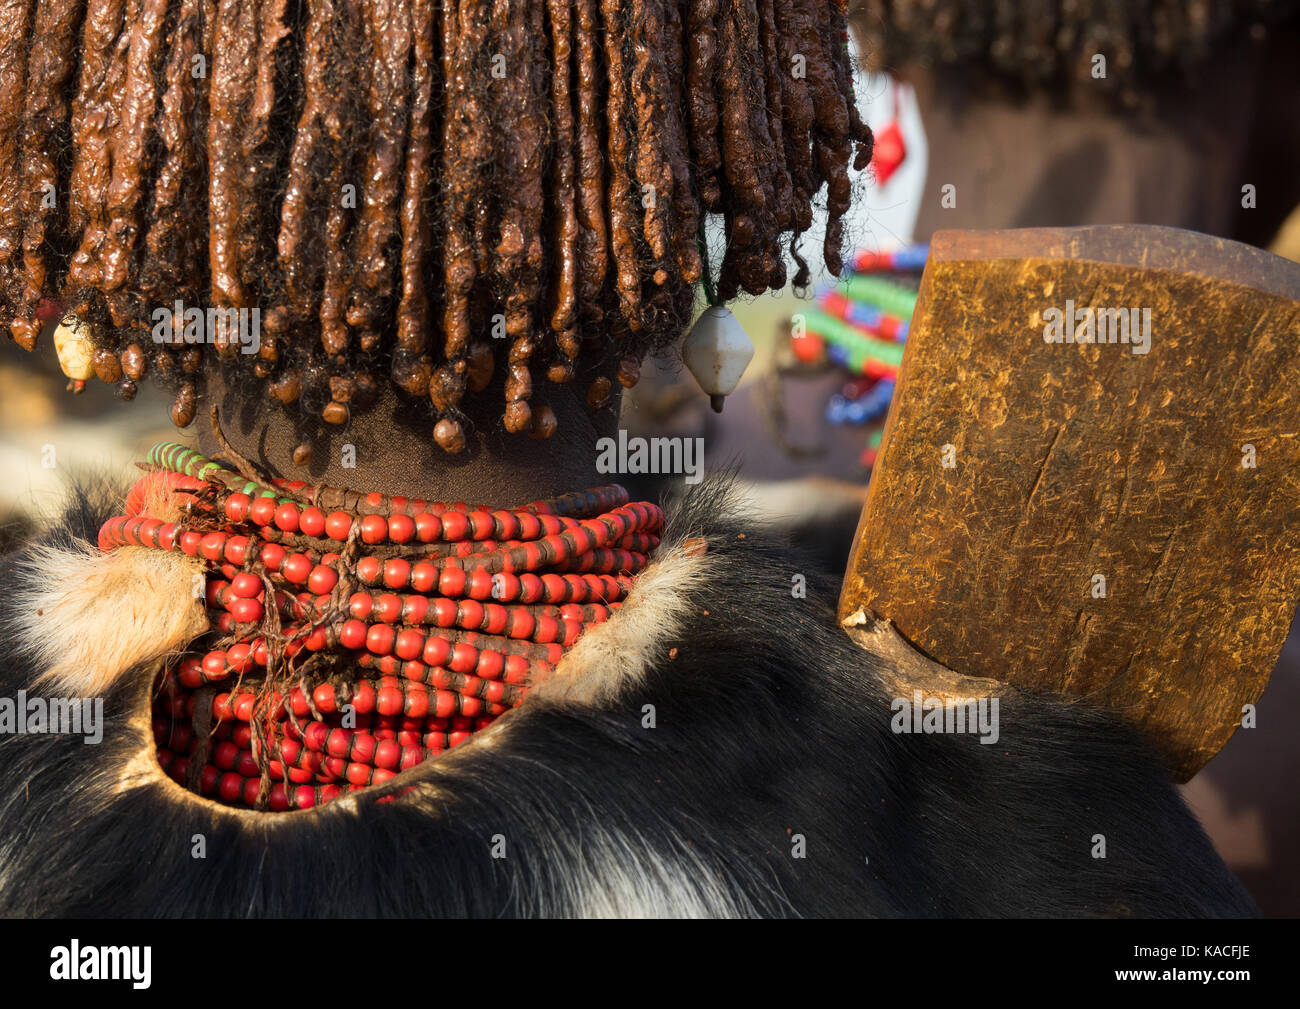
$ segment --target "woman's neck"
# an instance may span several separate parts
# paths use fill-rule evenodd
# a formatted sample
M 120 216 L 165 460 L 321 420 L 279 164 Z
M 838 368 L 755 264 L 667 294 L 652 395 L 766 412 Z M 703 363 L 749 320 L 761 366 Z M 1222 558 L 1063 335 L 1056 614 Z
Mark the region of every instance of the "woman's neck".
M 505 507 L 611 482 L 610 476 L 596 473 L 597 439 L 617 431 L 618 396 L 599 412 L 590 411 L 574 386 L 554 387 L 548 403 L 557 415 L 558 426 L 552 438 L 541 440 L 503 431 L 497 409 L 468 419 L 465 452 L 450 456 L 433 441 L 429 406 L 402 401 L 390 390 L 374 406 L 354 413 L 346 426 L 315 422 L 307 435 L 296 430 L 297 408 L 285 409 L 256 390 L 251 393 L 210 381 L 198 421 L 200 451 L 212 457 L 229 456 L 221 439 L 247 461 L 273 476 L 435 500 L 461 500 Z M 301 465 L 294 463 L 295 450 L 302 444 L 310 445 L 310 460 Z M 208 412 L 213 403 L 218 407 L 221 438 L 213 431 Z M 500 405 L 495 398 L 484 396 L 491 409 Z

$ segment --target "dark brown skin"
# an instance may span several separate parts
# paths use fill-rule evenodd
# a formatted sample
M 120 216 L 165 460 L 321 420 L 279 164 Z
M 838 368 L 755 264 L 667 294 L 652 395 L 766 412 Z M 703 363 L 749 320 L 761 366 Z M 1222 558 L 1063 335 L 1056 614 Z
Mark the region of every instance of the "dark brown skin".
M 615 382 L 607 405 L 593 412 L 585 401 L 585 382 L 552 388 L 547 400 L 557 422 L 553 435 L 542 440 L 509 435 L 500 427 L 500 376 L 485 395 L 464 401 L 466 451 L 451 457 L 434 444 L 433 423 L 422 403 L 407 400 L 385 383 L 376 404 L 367 412 L 354 411 L 350 423 L 341 429 L 322 424 L 309 440 L 310 460 L 306 467 L 295 466 L 292 458 L 304 443 L 286 413 L 260 390 L 236 383 L 227 389 L 220 369 L 205 369 L 206 385 L 200 406 L 198 427 L 200 451 L 210 456 L 224 455 L 207 419 L 211 403 L 219 405 L 223 437 L 246 459 L 276 475 L 368 491 L 507 506 L 617 481 L 616 477 L 596 472 L 597 439 L 616 435 L 620 388 Z M 355 445 L 356 468 L 344 468 L 341 463 L 344 444 Z

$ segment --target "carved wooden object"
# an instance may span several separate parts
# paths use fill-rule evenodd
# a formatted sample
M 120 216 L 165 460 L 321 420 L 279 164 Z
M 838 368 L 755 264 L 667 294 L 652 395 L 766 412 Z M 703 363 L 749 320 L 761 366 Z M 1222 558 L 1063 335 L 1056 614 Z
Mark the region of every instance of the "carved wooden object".
M 1227 741 L 1264 689 L 1300 600 L 1300 265 L 1233 242 L 1167 228 L 1121 226 L 988 232 L 940 232 L 933 240 L 893 404 L 841 596 L 841 619 L 861 610 L 889 620 L 915 647 L 962 676 L 992 678 L 1020 688 L 1054 691 L 1118 710 L 1139 726 L 1167 757 L 1177 778 L 1188 779 Z M 1117 342 L 1048 342 L 1045 337 L 1088 338 Z

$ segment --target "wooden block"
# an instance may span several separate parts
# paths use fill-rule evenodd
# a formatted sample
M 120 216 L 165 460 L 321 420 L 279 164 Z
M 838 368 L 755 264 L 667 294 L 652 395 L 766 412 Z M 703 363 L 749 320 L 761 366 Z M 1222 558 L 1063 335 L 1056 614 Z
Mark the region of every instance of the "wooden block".
M 841 619 L 860 610 L 891 621 L 912 645 L 962 676 L 992 678 L 1023 689 L 1054 691 L 1118 710 L 1140 727 L 1168 759 L 1178 780 L 1190 778 L 1230 737 L 1264 689 L 1300 600 L 1300 265 L 1244 245 L 1171 228 L 1118 226 L 936 234 L 932 244 L 895 396 L 841 596 Z M 1048 325 L 1068 304 L 1097 309 L 1091 333 L 1120 336 L 1119 317 L 1100 309 L 1138 309 L 1134 323 L 1149 319 L 1149 346 L 1131 329 L 1128 343 L 1047 342 Z M 1075 320 L 1079 337 L 1088 337 L 1087 316 Z

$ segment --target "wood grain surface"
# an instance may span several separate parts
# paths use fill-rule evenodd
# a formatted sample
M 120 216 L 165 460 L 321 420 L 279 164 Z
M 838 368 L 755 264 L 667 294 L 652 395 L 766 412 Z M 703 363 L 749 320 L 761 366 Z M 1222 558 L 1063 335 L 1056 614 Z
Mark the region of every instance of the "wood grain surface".
M 934 238 L 881 451 L 860 522 L 840 602 L 842 620 L 861 609 L 886 620 L 926 655 L 964 676 L 992 678 L 1021 689 L 1053 691 L 1119 711 L 1148 734 L 1180 780 L 1188 779 L 1227 741 L 1262 692 L 1300 600 L 1300 265 L 1227 240 L 1167 228 L 1119 226 L 982 232 L 942 231 Z M 1044 329 L 1066 304 L 1095 308 L 1093 337 L 1103 309 L 1149 310 L 1149 348 L 1130 343 L 1047 342 Z

